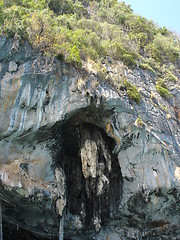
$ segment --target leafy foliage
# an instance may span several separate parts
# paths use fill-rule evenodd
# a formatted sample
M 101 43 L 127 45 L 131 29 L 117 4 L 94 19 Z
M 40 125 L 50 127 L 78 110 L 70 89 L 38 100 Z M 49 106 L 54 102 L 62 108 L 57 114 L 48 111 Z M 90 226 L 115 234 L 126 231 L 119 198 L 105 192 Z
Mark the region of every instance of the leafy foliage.
M 137 65 L 142 57 L 140 55 L 144 52 L 147 59 L 149 57 L 162 64 L 167 61 L 176 62 L 179 58 L 180 46 L 179 42 L 174 40 L 170 32 L 165 28 L 157 28 L 153 23 L 144 18 L 134 14 L 130 6 L 116 0 L 97 1 L 77 0 L 21 0 L 0 0 L 0 33 L 5 34 L 9 37 L 17 34 L 26 39 L 33 45 L 38 47 L 47 54 L 56 55 L 60 56 L 63 53 L 65 61 L 76 63 L 79 65 L 82 60 L 84 61 L 89 58 L 98 62 L 100 58 L 110 55 L 116 60 L 122 61 L 129 67 Z
M 137 86 L 135 86 L 126 80 L 124 80 L 124 84 L 127 90 L 127 94 L 129 98 L 139 104 L 141 99 L 141 96 L 136 87 Z
M 140 68 L 144 70 L 148 70 L 154 73 L 154 71 L 152 67 L 147 63 L 141 63 L 139 66 Z
M 178 81 L 178 78 L 170 71 L 166 74 L 165 79 L 169 81 L 174 82 Z
M 164 27 L 159 29 L 153 22 L 134 14 L 130 6 L 116 0 L 97 0 L 95 1 L 81 0 L 0 0 L 0 34 L 4 34 L 8 37 L 12 37 L 16 34 L 30 42 L 34 47 L 38 48 L 47 55 L 57 56 L 59 60 L 71 63 L 80 68 L 83 62 L 92 61 L 95 68 L 100 77 L 106 79 L 107 75 L 107 69 L 102 64 L 102 60 L 110 56 L 113 61 L 120 61 L 129 68 L 140 66 L 141 69 L 157 73 L 166 80 L 173 82 L 177 82 L 175 69 L 169 69 L 172 64 L 179 70 L 180 60 L 180 43 L 179 38 Z M 139 103 L 140 101 L 140 95 L 135 86 L 125 81 L 125 84 L 129 98 Z M 162 83 L 162 81 L 157 81 L 156 88 L 162 97 L 170 96 L 168 89 Z
M 159 79 L 157 83 L 156 81 L 156 88 L 157 92 L 161 95 L 160 96 L 167 98 L 171 97 L 171 95 L 168 89 L 167 90 L 167 85 L 165 83 L 162 79 Z
M 167 61 L 173 62 L 174 63 L 179 57 L 179 48 L 174 41 L 174 40 L 166 36 L 159 34 L 157 34 L 152 43 L 153 44 L 149 44 L 146 49 L 148 49 L 149 52 L 152 58 L 161 63 L 163 63 Z

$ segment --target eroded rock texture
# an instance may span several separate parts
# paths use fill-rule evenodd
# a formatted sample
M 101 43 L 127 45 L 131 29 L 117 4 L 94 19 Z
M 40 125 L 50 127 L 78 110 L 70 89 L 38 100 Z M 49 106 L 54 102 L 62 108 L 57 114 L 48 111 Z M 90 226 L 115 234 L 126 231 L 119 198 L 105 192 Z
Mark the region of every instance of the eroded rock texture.
M 164 100 L 156 93 L 154 84 L 155 76 L 150 72 L 136 69 L 132 72 L 124 69 L 127 79 L 142 88 L 143 97 L 139 106 L 128 100 L 125 89 L 119 92 L 92 73 L 84 70 L 78 70 L 57 60 L 45 57 L 31 48 L 26 42 L 21 45 L 12 40 L 1 37 L 0 42 L 0 184 L 0 197 L 2 209 L 4 239 L 62 239 L 63 234 L 65 239 L 106 239 L 110 240 L 127 239 L 180 239 L 180 143 L 179 120 L 177 112 L 180 107 L 180 93 L 178 88 L 171 88 L 173 98 L 169 101 Z M 162 104 L 169 109 L 168 118 L 162 110 Z M 149 97 L 153 91 L 156 98 L 156 103 Z M 109 73 L 117 77 L 117 69 Z M 142 122 L 136 119 L 142 118 Z

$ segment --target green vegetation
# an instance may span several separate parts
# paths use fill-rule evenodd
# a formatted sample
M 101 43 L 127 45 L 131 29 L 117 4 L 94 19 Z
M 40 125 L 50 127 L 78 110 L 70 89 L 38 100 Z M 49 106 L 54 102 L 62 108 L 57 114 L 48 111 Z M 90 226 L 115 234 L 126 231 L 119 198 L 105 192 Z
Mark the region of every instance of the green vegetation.
M 178 79 L 171 71 L 167 71 L 169 72 L 165 75 L 165 80 L 169 81 L 174 82 L 178 81 Z
M 174 63 L 179 57 L 179 47 L 174 40 L 175 39 L 168 37 L 170 36 L 165 36 L 159 33 L 158 33 L 154 39 L 153 42 L 147 45 L 146 48 L 150 54 L 153 59 L 157 62 L 164 63 L 168 61 Z
M 1 0 L 0 3 L 0 34 L 4 34 L 11 38 L 14 34 L 19 35 L 24 39 L 28 40 L 32 45 L 38 48 L 47 54 L 53 55 L 68 62 L 73 63 L 78 66 L 81 66 L 81 62 L 90 59 L 96 62 L 101 61 L 101 57 L 110 56 L 115 60 L 123 61 L 128 67 L 136 66 L 141 60 L 141 68 L 150 70 L 154 68 L 153 63 L 148 66 L 142 64 L 147 64 L 147 60 L 159 62 L 160 65 L 167 62 L 175 62 L 179 59 L 180 45 L 179 41 L 165 28 L 157 28 L 153 22 L 134 14 L 130 6 L 116 0 L 103 1 L 69 0 Z
M 156 88 L 157 92 L 161 95 L 160 96 L 167 98 L 171 97 L 171 95 L 168 89 L 167 90 L 167 86 L 163 80 L 159 78 L 157 82 L 156 83 Z
M 142 119 L 138 117 L 135 122 L 135 125 L 141 127 L 145 125 Z
M 18 36 L 23 40 L 27 40 L 30 44 L 46 54 L 46 55 L 55 56 L 59 59 L 75 65 L 77 67 L 81 67 L 83 63 L 91 62 L 100 78 L 107 79 L 107 68 L 102 64 L 103 60 L 110 56 L 113 62 L 120 61 L 128 68 L 140 67 L 141 69 L 151 71 L 156 75 L 168 81 L 175 82 L 178 80 L 176 76 L 175 69 L 179 69 L 180 55 L 180 41 L 178 37 L 164 27 L 159 29 L 153 22 L 134 14 L 130 6 L 116 0 L 110 0 L 104 1 L 100 0 L 94 1 L 80 0 L 0 0 L 0 34 L 4 34 L 8 37 Z M 140 95 L 135 87 L 129 83 L 125 82 L 128 96 L 139 104 L 140 99 Z M 166 97 L 170 96 L 168 89 L 159 80 L 156 85 L 157 90 L 161 96 Z M 170 68 L 173 64 L 174 69 Z
M 155 73 L 155 72 L 151 66 L 147 63 L 141 63 L 139 66 L 140 68 L 144 70 L 148 70 L 154 73 Z
M 124 80 L 124 86 L 125 86 L 127 90 L 127 94 L 129 98 L 139 104 L 140 102 L 141 96 L 136 87 L 137 86 L 135 86 L 127 81 L 128 80 Z

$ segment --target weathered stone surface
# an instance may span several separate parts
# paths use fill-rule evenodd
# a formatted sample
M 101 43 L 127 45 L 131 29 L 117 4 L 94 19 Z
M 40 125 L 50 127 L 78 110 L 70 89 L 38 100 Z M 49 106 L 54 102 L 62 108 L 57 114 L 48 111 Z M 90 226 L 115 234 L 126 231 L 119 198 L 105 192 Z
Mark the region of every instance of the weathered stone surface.
M 13 72 L 17 71 L 18 67 L 18 66 L 15 62 L 11 61 L 9 64 L 9 72 Z
M 0 41 L 0 184 L 0 198 L 2 206 L 5 239 L 25 239 L 41 239 L 46 238 L 57 239 L 60 222 L 64 221 L 64 233 L 65 239 L 159 239 L 173 239 L 179 239 L 180 209 L 180 136 L 179 123 L 180 93 L 178 88 L 172 91 L 173 97 L 171 101 L 167 101 L 159 96 L 155 89 L 155 75 L 147 71 L 136 69 L 132 71 L 124 68 L 124 73 L 129 81 L 135 83 L 141 90 L 143 97 L 139 106 L 129 100 L 124 89 L 118 91 L 91 72 L 81 70 L 52 58 L 45 57 L 31 48 L 27 43 L 20 45 L 17 39 L 7 40 L 1 36 Z M 119 69 L 109 67 L 109 75 L 119 77 Z M 138 118 L 142 119 L 142 124 L 138 124 Z M 19 226 L 19 232 L 12 224 Z

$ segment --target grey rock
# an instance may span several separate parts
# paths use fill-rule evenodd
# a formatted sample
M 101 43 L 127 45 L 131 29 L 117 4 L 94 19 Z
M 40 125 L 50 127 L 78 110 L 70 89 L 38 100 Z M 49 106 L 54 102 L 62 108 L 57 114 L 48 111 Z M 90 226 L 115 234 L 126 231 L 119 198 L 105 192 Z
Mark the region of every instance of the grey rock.
M 9 72 L 13 72 L 17 71 L 18 66 L 15 62 L 11 61 L 9 64 Z
M 129 100 L 125 90 L 123 97 L 108 83 L 103 82 L 95 75 L 89 75 L 69 65 L 62 63 L 56 59 L 44 57 L 41 53 L 36 52 L 26 43 L 20 46 L 17 39 L 7 39 L 0 37 L 0 65 L 2 69 L 0 83 L 0 181 L 0 199 L 3 205 L 4 231 L 6 237 L 10 231 L 13 235 L 14 239 L 18 239 L 18 232 L 11 226 L 11 222 L 29 231 L 20 230 L 20 236 L 28 235 L 30 239 L 41 239 L 45 238 L 57 239 L 59 229 L 63 226 L 65 239 L 144 239 L 173 238 L 178 239 L 180 235 L 179 229 L 180 219 L 179 215 L 180 177 L 180 136 L 178 114 L 180 104 L 179 99 L 179 89 L 174 90 L 172 102 L 168 102 L 156 93 L 154 85 L 156 80 L 154 74 L 138 69 L 131 71 L 125 70 L 126 78 L 144 91 L 140 106 Z M 156 101 L 151 99 L 152 90 Z

